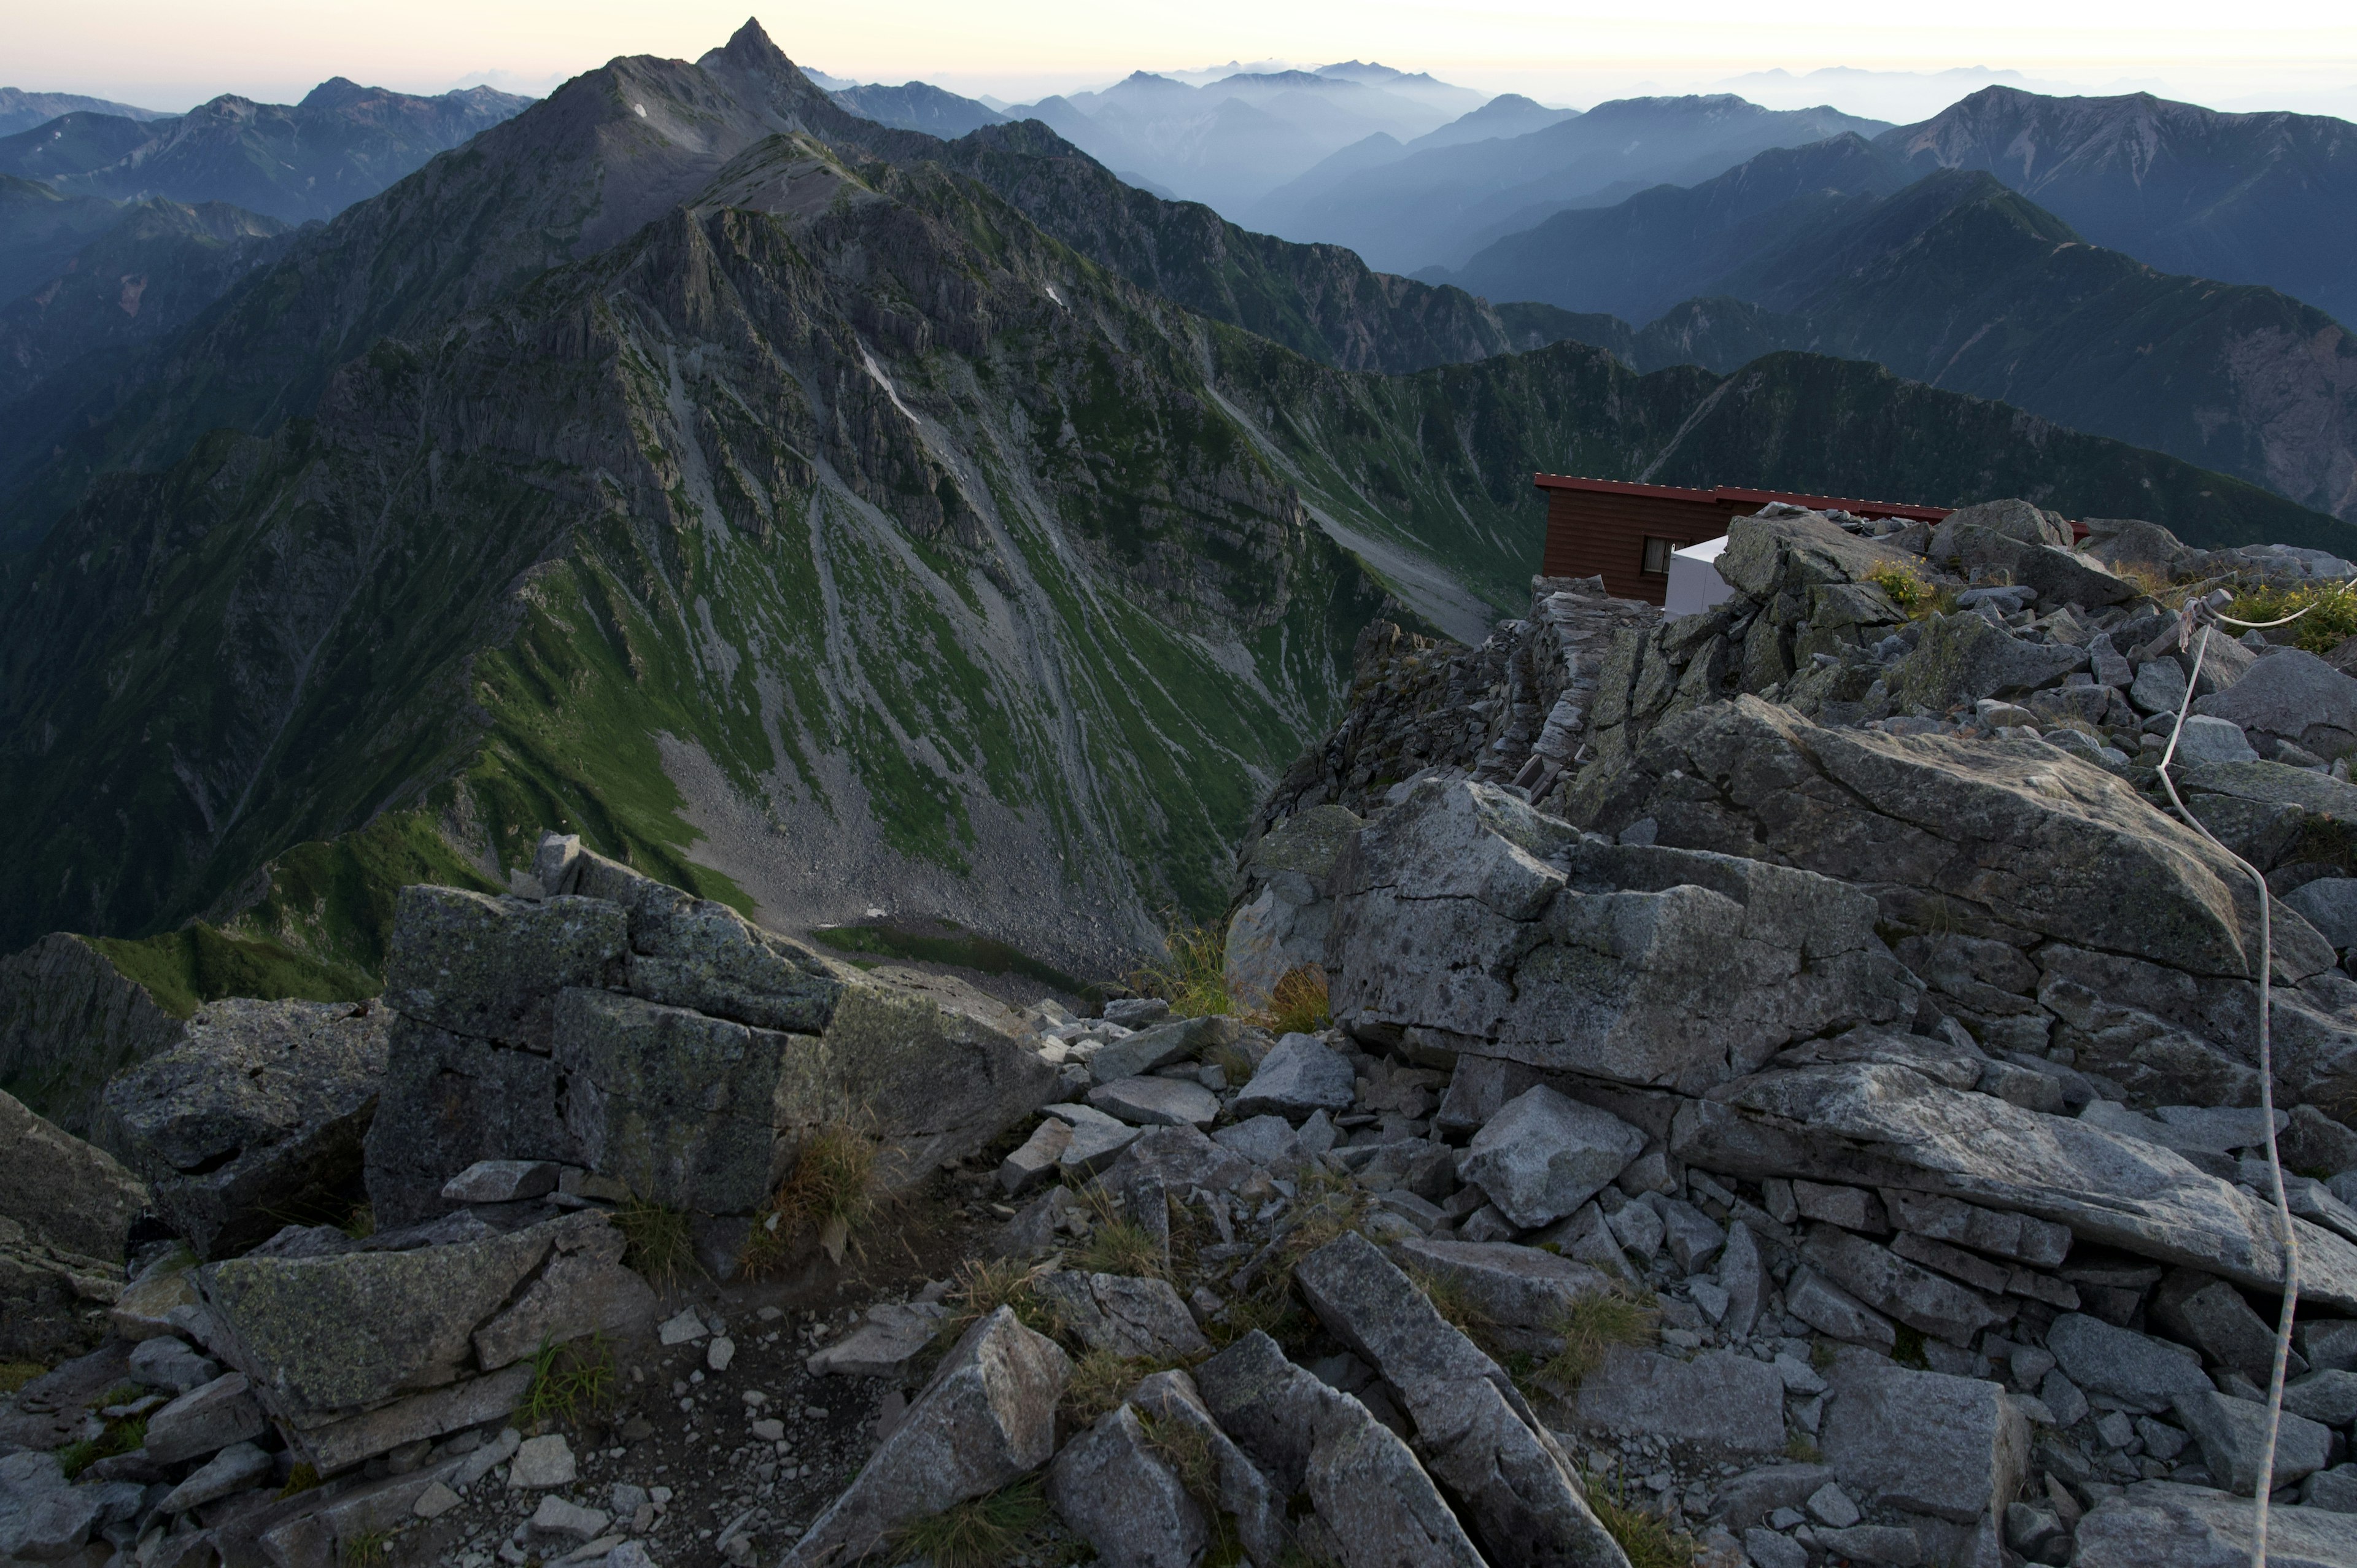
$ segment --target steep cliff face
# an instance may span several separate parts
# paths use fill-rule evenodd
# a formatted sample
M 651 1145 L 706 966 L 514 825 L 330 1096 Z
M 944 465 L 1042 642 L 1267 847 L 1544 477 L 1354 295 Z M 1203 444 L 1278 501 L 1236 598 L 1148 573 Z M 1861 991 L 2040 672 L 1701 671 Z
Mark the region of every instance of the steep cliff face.
M 312 420 L 264 439 L 219 435 L 167 474 L 107 481 L 43 546 L 9 631 L 10 794 L 61 828 L 26 886 L 53 887 L 33 925 L 147 926 L 210 901 L 289 839 L 322 838 L 433 782 L 493 865 L 524 828 L 557 817 L 659 860 L 705 836 L 701 860 L 779 919 L 840 918 L 916 896 L 1078 962 L 1134 948 L 1147 909 L 1209 898 L 1231 829 L 1303 732 L 1327 719 L 1351 639 L 1382 596 L 1339 555 L 1204 383 L 1202 325 L 1070 256 L 975 188 L 924 167 L 859 177 L 813 139 L 771 141 L 724 170 L 712 198 L 454 328 L 429 350 L 388 340 L 337 373 Z

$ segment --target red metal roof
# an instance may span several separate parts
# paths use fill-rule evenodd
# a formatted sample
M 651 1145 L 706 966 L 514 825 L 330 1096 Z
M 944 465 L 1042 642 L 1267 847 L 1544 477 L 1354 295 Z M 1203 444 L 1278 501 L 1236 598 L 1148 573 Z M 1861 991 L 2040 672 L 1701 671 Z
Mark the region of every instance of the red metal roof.
M 1723 486 L 1708 489 L 1661 486 L 1543 474 L 1534 475 L 1534 486 L 1541 489 L 1566 489 L 1671 499 L 1716 504 L 1738 503 L 1760 505 L 1780 501 L 1820 510 L 1837 508 L 1860 516 L 1893 517 L 1931 521 L 1941 521 L 1955 509 L 1900 503 L 1816 496 Z

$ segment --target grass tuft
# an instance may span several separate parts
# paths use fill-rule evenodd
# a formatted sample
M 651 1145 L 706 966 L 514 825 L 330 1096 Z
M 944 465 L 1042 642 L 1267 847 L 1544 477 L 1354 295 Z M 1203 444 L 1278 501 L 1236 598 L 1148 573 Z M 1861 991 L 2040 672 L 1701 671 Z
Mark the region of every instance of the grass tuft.
M 68 1481 L 75 1478 L 91 1465 L 99 1460 L 136 1451 L 145 1445 L 147 1423 L 144 1417 L 109 1422 L 99 1437 L 77 1441 L 58 1451 L 63 1473 Z
M 1895 607 L 1911 616 L 1933 597 L 1933 590 L 1918 574 L 1899 563 L 1886 563 L 1877 566 L 1867 574 L 1867 582 L 1880 590 Z
M 928 1560 L 934 1568 L 998 1568 L 1013 1560 L 1030 1536 L 1048 1522 L 1051 1512 L 1037 1477 L 1028 1477 L 1002 1490 L 914 1520 L 890 1533 L 894 1563 Z
M 624 1262 L 659 1288 L 669 1288 L 692 1273 L 704 1272 L 695 1258 L 689 1216 L 633 1197 L 614 1212 L 613 1222 L 626 1238 Z
M 572 1422 L 581 1413 L 601 1408 L 613 1395 L 616 1368 L 614 1355 L 602 1334 L 561 1344 L 544 1343 L 531 1359 L 532 1379 L 515 1413 L 522 1422 L 533 1424 L 553 1421 Z
M 1089 1239 L 1071 1257 L 1072 1265 L 1086 1272 L 1142 1277 L 1160 1277 L 1165 1272 L 1160 1244 L 1145 1228 L 1125 1219 L 1101 1221 L 1092 1227 Z
M 1609 1491 L 1590 1477 L 1587 1501 L 1596 1517 L 1621 1548 L 1631 1568 L 1693 1568 L 1697 1545 L 1692 1538 L 1672 1530 L 1663 1519 L 1627 1502 L 1619 1487 Z
M 1442 1318 L 1480 1344 L 1493 1325 L 1487 1314 L 1481 1310 L 1463 1285 L 1452 1277 L 1434 1271 L 1412 1267 L 1406 1270 L 1412 1282 L 1422 1291 Z
M 950 1308 L 935 1342 L 945 1347 L 954 1343 L 971 1326 L 1004 1306 L 1011 1307 L 1024 1326 L 1047 1334 L 1053 1329 L 1052 1316 L 1036 1287 L 1046 1270 L 1018 1259 L 969 1260 L 960 1265 L 944 1303 Z
M 1796 1432 L 1790 1436 L 1783 1451 L 1786 1458 L 1796 1463 L 1813 1464 L 1821 1461 L 1822 1454 L 1818 1444 L 1805 1434 Z
M 298 1462 L 291 1467 L 286 1480 L 277 1497 L 283 1499 L 317 1488 L 320 1484 L 321 1479 L 316 1467 L 308 1462 Z
M 1267 1027 L 1277 1034 L 1295 1033 L 1314 1034 L 1330 1026 L 1331 1018 L 1328 976 L 1321 966 L 1313 963 L 1290 970 L 1276 982 L 1265 1014 Z
M 1236 1009 L 1235 1000 L 1227 986 L 1224 971 L 1225 933 L 1219 926 L 1209 924 L 1174 924 L 1165 934 L 1166 961 L 1162 965 L 1145 967 L 1129 978 L 1129 985 L 1141 994 L 1157 996 L 1170 1002 L 1172 1014 L 1179 1017 L 1232 1014 Z
M 340 1545 L 339 1557 L 343 1568 L 371 1568 L 375 1564 L 389 1563 L 392 1558 L 393 1534 L 388 1530 L 371 1530 L 358 1533 L 344 1540 Z
M 2308 612 L 2289 628 L 2294 645 L 2311 653 L 2325 654 L 2357 633 L 2357 591 L 2344 591 L 2340 584 L 2321 584 L 2286 589 L 2262 587 L 2240 593 L 2224 612 L 2235 619 L 2260 622 L 2276 620 L 2302 611 Z
M 1564 1393 L 1575 1390 L 1585 1377 L 1600 1364 L 1613 1346 L 1643 1346 L 1655 1342 L 1659 1313 L 1652 1294 L 1619 1287 L 1581 1294 L 1547 1329 L 1563 1342 L 1563 1349 L 1535 1366 L 1530 1376 L 1538 1385 Z
M 873 1214 L 876 1205 L 875 1167 L 877 1151 L 875 1143 L 847 1122 L 837 1122 L 820 1127 L 802 1142 L 791 1172 L 778 1188 L 752 1228 L 744 1251 L 743 1269 L 748 1278 L 760 1278 L 782 1269 L 796 1238 L 805 1230 L 839 1221 L 846 1236 L 859 1229 Z
M 36 1380 L 45 1375 L 49 1369 L 37 1362 L 27 1361 L 0 1361 L 0 1397 L 11 1395 Z
M 1165 1363 L 1147 1359 L 1125 1359 L 1108 1349 L 1091 1349 L 1076 1358 L 1060 1407 L 1076 1426 L 1089 1426 L 1122 1404 L 1139 1381 L 1148 1375 L 1179 1363 Z

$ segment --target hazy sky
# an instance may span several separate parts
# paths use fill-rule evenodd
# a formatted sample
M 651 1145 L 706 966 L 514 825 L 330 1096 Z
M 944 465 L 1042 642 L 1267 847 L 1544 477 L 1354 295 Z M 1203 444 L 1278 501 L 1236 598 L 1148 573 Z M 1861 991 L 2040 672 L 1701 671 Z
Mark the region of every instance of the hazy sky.
M 1831 65 L 1917 71 L 1982 64 L 2083 90 L 2136 82 L 2224 107 L 2272 105 L 2357 114 L 2357 8 L 2344 0 L 2253 0 L 2222 15 L 2212 0 L 1984 0 L 1966 7 L 1895 7 L 1884 0 L 1824 0 L 1800 13 L 1748 0 L 1676 0 L 1642 6 L 1560 0 L 1494 0 L 1454 6 L 1393 0 L 1194 0 L 1186 5 L 1105 4 L 1093 0 L 866 0 L 755 12 L 789 56 L 843 76 L 895 81 L 913 78 L 1015 100 L 1107 81 L 1135 69 L 1173 70 L 1267 57 L 1311 63 L 1366 58 L 1480 88 L 1582 105 L 1633 91 L 1682 91 L 1770 67 L 1799 72 Z M 0 49 L 0 86 L 87 92 L 172 110 L 225 91 L 285 102 L 330 74 L 415 91 L 481 80 L 530 91 L 620 53 L 696 56 L 743 21 L 748 0 L 113 0 L 113 5 L 16 6 Z

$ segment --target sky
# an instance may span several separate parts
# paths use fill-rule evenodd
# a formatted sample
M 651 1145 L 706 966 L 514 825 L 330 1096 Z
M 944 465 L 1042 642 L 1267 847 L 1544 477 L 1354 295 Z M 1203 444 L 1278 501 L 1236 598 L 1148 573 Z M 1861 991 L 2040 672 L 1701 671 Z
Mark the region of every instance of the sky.
M 1196 69 L 1230 59 L 1375 60 L 1476 88 L 1577 106 L 1634 92 L 1695 91 L 1766 71 L 1855 68 L 1842 79 L 1807 79 L 1794 91 L 1807 100 L 1890 118 L 1879 98 L 1938 108 L 1969 86 L 1875 75 L 1979 67 L 2015 71 L 2049 91 L 2153 90 L 2222 108 L 2279 107 L 2357 116 L 2357 6 L 2341 0 L 2250 0 L 2222 27 L 2213 0 L 1982 0 L 1968 7 L 1893 7 L 1885 0 L 1824 0 L 1796 12 L 1744 0 L 1662 0 L 1641 6 L 1574 0 L 1493 0 L 1458 5 L 1401 0 L 1195 0 L 1184 6 L 1066 0 L 861 0 L 861 4 L 755 10 L 789 57 L 857 80 L 926 80 L 961 92 L 1017 102 L 1110 82 L 1134 70 Z M 285 102 L 331 74 L 406 91 L 437 91 L 477 81 L 534 93 L 619 53 L 694 57 L 732 33 L 752 0 L 115 0 L 108 5 L 17 7 L 0 49 L 0 86 L 81 92 L 173 111 L 223 91 Z M 1755 83 L 1763 102 L 1785 88 Z

